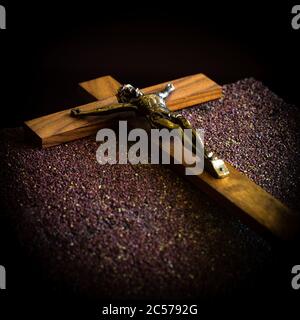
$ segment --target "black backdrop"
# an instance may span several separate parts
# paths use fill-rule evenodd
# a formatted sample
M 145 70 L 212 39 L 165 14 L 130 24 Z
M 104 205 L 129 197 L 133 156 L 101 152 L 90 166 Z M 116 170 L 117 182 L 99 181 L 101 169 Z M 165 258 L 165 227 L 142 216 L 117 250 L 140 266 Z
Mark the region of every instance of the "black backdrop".
M 185 2 L 178 3 L 130 2 L 108 4 L 84 2 L 83 3 L 46 1 L 38 3 L 7 3 L 0 1 L 7 9 L 7 30 L 0 30 L 0 95 L 1 127 L 11 127 L 20 125 L 24 120 L 73 106 L 81 102 L 77 89 L 78 82 L 109 74 L 121 82 L 130 82 L 141 87 L 187 75 L 202 72 L 221 84 L 232 82 L 247 77 L 254 77 L 261 80 L 275 92 L 288 101 L 299 105 L 299 82 L 300 68 L 298 47 L 300 38 L 300 31 L 293 30 L 291 26 L 291 9 L 293 4 L 234 3 L 213 3 L 209 4 Z M 35 268 L 34 263 L 23 256 L 15 237 L 5 218 L 1 216 L 0 237 L 0 264 L 7 266 L 10 284 L 7 297 L 9 311 L 22 300 L 30 312 L 39 306 L 36 299 L 40 291 L 47 292 L 47 284 Z M 282 285 L 284 291 L 289 284 L 280 282 L 275 268 L 274 275 L 274 288 Z M 273 297 L 265 297 L 267 306 L 275 311 Z M 283 291 L 282 296 L 295 297 L 295 293 Z M 259 293 L 259 287 L 256 293 L 251 292 L 247 298 Z M 283 267 L 284 274 L 290 272 Z M 50 297 L 42 295 L 42 300 Z M 294 260 L 286 263 L 298 263 Z M 22 285 L 22 292 L 17 292 Z M 46 301 L 46 308 L 50 308 Z
M 291 28 L 291 12 L 292 4 L 235 3 L 212 3 L 204 6 L 203 2 L 161 3 L 128 2 L 105 5 L 100 1 L 96 4 L 88 3 L 64 3 L 52 1 L 30 4 L 26 1 L 19 4 L 7 3 L 7 30 L 0 33 L 1 83 L 1 113 L 5 112 L 6 117 L 1 117 L 1 126 L 16 126 L 24 120 L 53 111 L 78 104 L 77 83 L 107 74 L 113 75 L 121 82 L 132 82 L 140 87 L 194 73 L 203 72 L 221 84 L 252 76 L 263 81 L 286 100 L 296 103 L 299 99 L 298 89 L 299 83 L 299 57 L 296 49 L 300 39 L 300 32 Z

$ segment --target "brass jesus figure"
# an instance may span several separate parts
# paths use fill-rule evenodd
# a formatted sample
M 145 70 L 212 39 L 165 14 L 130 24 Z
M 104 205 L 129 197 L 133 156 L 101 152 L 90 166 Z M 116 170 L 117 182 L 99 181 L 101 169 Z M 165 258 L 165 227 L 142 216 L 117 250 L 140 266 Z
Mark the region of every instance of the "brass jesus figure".
M 179 129 L 183 137 L 184 129 L 191 129 L 193 137 L 193 150 L 196 144 L 196 138 L 203 145 L 202 141 L 196 130 L 192 128 L 191 124 L 185 117 L 180 114 L 177 114 L 168 109 L 165 99 L 175 90 L 174 84 L 168 83 L 164 90 L 156 93 L 146 94 L 129 84 L 126 84 L 119 88 L 116 97 L 117 97 L 118 103 L 103 107 L 90 111 L 82 111 L 79 109 L 71 109 L 71 116 L 84 116 L 95 115 L 99 116 L 116 113 L 122 111 L 133 111 L 145 117 L 153 128 Z M 228 176 L 229 172 L 223 160 L 214 155 L 214 153 L 206 150 L 204 150 L 204 165 L 205 169 L 216 178 L 224 178 Z

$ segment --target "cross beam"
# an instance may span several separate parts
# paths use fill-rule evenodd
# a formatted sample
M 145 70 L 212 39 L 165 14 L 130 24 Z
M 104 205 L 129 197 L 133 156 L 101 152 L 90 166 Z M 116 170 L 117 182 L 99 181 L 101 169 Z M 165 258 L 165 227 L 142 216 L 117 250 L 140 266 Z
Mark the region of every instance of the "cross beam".
M 77 139 L 94 134 L 100 129 L 111 125 L 115 116 L 111 117 L 108 116 L 104 119 L 100 117 L 96 117 L 93 119 L 78 119 L 70 117 L 70 109 L 68 109 L 25 122 L 25 126 L 27 127 L 38 144 L 43 147 L 48 147 Z M 168 107 L 174 111 L 208 101 L 220 98 L 222 94 L 222 88 L 203 74 L 198 74 L 186 77 L 172 81 L 177 90 L 172 94 L 168 100 Z M 116 89 L 121 85 L 110 77 L 104 77 L 89 83 L 82 83 L 81 86 L 92 92 L 94 88 L 98 88 L 103 86 L 103 90 L 95 95 L 101 100 L 77 107 L 81 110 L 86 111 L 93 110 L 102 106 L 113 104 L 117 102 L 115 95 Z M 168 82 L 141 89 L 145 93 L 156 92 L 162 90 Z M 126 120 L 129 117 L 135 117 L 134 113 L 124 115 Z M 119 117 L 122 118 L 122 113 Z
M 299 220 L 298 216 L 278 200 L 226 162 L 230 175 L 225 179 L 216 179 L 206 172 L 198 176 L 184 176 L 223 206 L 238 214 L 241 218 L 263 231 L 269 231 L 273 234 L 283 239 L 292 239 L 299 233 Z M 33 135 L 42 147 L 48 147 L 94 134 L 99 129 L 111 125 L 113 120 L 109 118 L 102 119 L 97 117 L 77 119 L 71 118 L 69 109 L 25 122 L 25 126 Z M 177 110 L 211 100 L 219 98 L 222 93 L 221 87 L 202 74 L 171 81 L 176 86 L 176 91 L 169 97 L 168 106 L 171 110 Z M 80 87 L 91 97 L 99 100 L 79 107 L 83 111 L 91 110 L 117 102 L 115 95 L 121 84 L 109 76 L 85 82 L 80 83 Z M 156 92 L 163 88 L 166 83 L 142 89 L 144 93 Z M 184 173 L 184 165 L 174 165 L 175 170 Z M 134 117 L 133 113 L 128 115 Z

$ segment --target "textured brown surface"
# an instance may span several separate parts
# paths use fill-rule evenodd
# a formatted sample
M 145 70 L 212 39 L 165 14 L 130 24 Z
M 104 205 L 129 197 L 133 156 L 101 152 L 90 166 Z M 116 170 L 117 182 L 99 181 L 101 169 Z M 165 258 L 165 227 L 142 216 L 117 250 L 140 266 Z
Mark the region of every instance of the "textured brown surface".
M 225 179 L 215 179 L 208 173 L 204 171 L 201 175 L 187 177 L 193 184 L 203 192 L 208 194 L 212 200 L 220 204 L 225 208 L 236 214 L 253 227 L 262 231 L 271 233 L 279 238 L 286 240 L 294 241 L 300 232 L 300 218 L 289 208 L 257 184 L 255 183 L 244 174 L 225 161 L 225 163 L 231 174 Z M 113 95 L 117 93 L 111 84 L 113 79 L 105 77 L 88 81 L 84 87 L 87 93 L 98 100 L 108 91 Z M 193 84 L 190 80 L 184 90 L 187 95 L 190 90 L 201 90 Z M 177 173 L 181 172 L 184 176 L 185 167 L 180 165 L 175 167 Z M 132 125 L 136 127 L 141 126 L 139 120 L 132 118 Z M 215 131 L 215 135 L 219 136 L 226 127 L 220 125 L 221 131 Z M 175 91 L 171 96 L 178 91 L 182 90 L 175 85 Z M 247 117 L 249 110 L 244 110 L 243 114 Z M 202 121 L 201 126 L 206 124 L 207 120 Z M 232 108 L 227 106 L 229 115 Z M 170 102 L 168 98 L 167 104 L 170 109 Z M 195 120 L 199 117 L 199 110 L 197 110 L 197 116 Z M 130 113 L 126 113 L 127 120 Z M 195 89 L 186 89 L 190 86 Z M 222 90 L 220 86 L 220 99 Z M 250 130 L 247 126 L 244 130 Z M 119 84 L 114 80 L 117 87 Z M 88 118 L 94 120 L 93 116 Z M 231 140 L 233 135 L 230 132 Z M 200 75 L 202 79 L 205 76 Z M 150 87 L 149 92 L 152 91 Z
M 2 136 L 4 142 L 1 158 L 2 173 L 1 182 L 1 196 L 10 209 L 21 239 L 26 247 L 45 264 L 55 280 L 64 278 L 74 289 L 91 294 L 118 297 L 186 297 L 196 295 L 218 294 L 232 291 L 244 285 L 251 285 L 251 279 L 264 270 L 272 260 L 272 250 L 269 244 L 244 225 L 208 199 L 192 186 L 166 167 L 145 165 L 132 166 L 128 165 L 100 166 L 96 161 L 95 154 L 97 147 L 93 137 L 44 150 L 33 149 L 22 144 L 21 129 L 5 130 Z M 206 141 L 220 154 L 268 191 L 290 206 L 297 207 L 296 191 L 298 166 L 296 160 L 300 157 L 295 149 L 299 140 L 299 133 L 296 126 L 299 115 L 294 107 L 289 106 L 252 78 L 224 87 L 224 99 L 183 111 L 198 128 L 202 125 L 206 130 Z

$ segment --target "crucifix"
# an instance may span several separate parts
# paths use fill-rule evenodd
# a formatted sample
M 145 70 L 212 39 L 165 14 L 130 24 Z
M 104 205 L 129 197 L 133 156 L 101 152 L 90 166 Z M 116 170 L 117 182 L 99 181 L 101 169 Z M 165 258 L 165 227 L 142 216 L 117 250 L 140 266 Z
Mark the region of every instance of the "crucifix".
M 171 112 L 211 100 L 220 98 L 222 94 L 222 88 L 203 74 L 195 75 L 171 81 L 172 85 L 165 83 L 146 88 L 140 91 L 128 85 L 122 86 L 114 79 L 108 76 L 85 82 L 80 84 L 81 88 L 98 101 L 62 111 L 25 122 L 25 126 L 41 147 L 48 147 L 88 136 L 103 128 L 113 125 L 117 112 L 119 119 L 135 118 L 137 109 L 141 109 L 146 100 L 153 99 L 157 102 L 156 107 L 160 104 L 160 109 L 156 116 L 156 121 L 152 121 L 152 125 L 167 127 L 175 124 L 182 128 L 191 127 L 186 120 L 175 115 Z M 268 231 L 284 239 L 290 239 L 298 234 L 298 217 L 287 207 L 229 164 L 213 155 L 213 153 L 205 151 L 205 170 L 202 174 L 195 176 L 187 176 L 197 187 L 211 196 L 222 205 L 239 214 L 240 216 L 264 231 Z M 82 115 L 98 115 L 106 113 L 106 117 L 82 117 Z M 184 170 L 184 165 L 175 165 L 175 169 L 180 172 Z M 144 110 L 143 115 L 151 117 L 154 113 Z M 175 86 L 176 90 L 169 97 L 166 105 L 164 100 L 173 90 Z M 119 112 L 123 106 L 128 112 Z M 213 165 L 213 160 L 217 160 L 218 166 Z M 129 97 L 130 93 L 135 95 L 134 99 Z
M 165 101 L 175 89 L 173 84 L 169 83 L 162 91 L 156 93 L 144 94 L 138 89 L 129 84 L 124 85 L 118 89 L 117 95 L 118 103 L 106 106 L 89 111 L 83 111 L 78 108 L 71 110 L 71 115 L 75 117 L 90 116 L 100 116 L 111 115 L 120 112 L 133 111 L 143 116 L 153 128 L 164 128 L 170 130 L 174 129 L 179 130 L 181 138 L 184 138 L 184 129 L 190 129 L 192 132 L 191 148 L 195 154 L 197 143 L 197 141 L 199 146 L 204 144 L 201 138 L 188 120 L 180 114 L 176 114 L 169 110 Z M 217 178 L 224 178 L 228 176 L 229 172 L 223 160 L 218 158 L 212 151 L 204 150 L 205 169 L 212 175 Z

